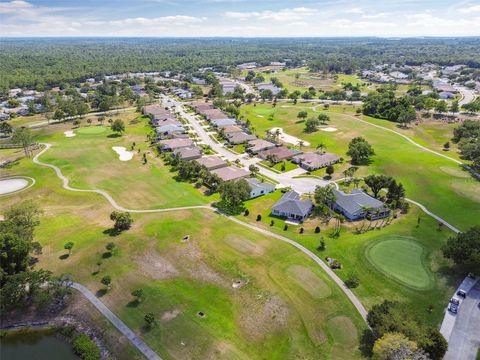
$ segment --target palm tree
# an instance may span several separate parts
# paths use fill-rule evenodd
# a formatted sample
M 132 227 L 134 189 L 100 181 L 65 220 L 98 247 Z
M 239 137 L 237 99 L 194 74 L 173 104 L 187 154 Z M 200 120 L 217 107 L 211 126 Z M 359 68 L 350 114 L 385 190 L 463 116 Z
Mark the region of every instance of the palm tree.
M 365 215 L 363 219 L 362 226 L 360 230 L 360 232 L 362 232 L 364 228 L 366 222 L 367 216 L 370 210 L 371 209 L 367 206 L 363 206 L 361 207 L 362 211 Z
M 316 148 L 317 151 L 318 149 L 320 153 L 324 153 L 324 152 L 326 148 L 326 147 L 323 143 L 319 143 Z
M 299 140 L 298 143 L 298 145 L 300 149 L 301 151 L 304 144 L 304 141 L 303 140 Z
M 357 188 L 358 188 L 358 186 L 361 181 L 361 179 L 359 178 L 353 178 L 354 187 Z

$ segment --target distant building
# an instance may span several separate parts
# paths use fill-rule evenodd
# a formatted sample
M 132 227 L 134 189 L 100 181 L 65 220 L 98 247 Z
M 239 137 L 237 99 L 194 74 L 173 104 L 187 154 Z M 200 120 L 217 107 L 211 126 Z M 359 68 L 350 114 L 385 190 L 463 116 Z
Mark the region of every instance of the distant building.
M 248 147 L 247 152 L 251 153 L 252 154 L 256 154 L 261 151 L 268 150 L 273 148 L 276 147 L 276 144 L 266 140 L 260 139 L 256 139 L 248 142 Z
M 208 171 L 221 168 L 227 166 L 227 162 L 217 156 L 204 156 L 196 160 L 197 163 L 206 167 Z
M 374 219 L 382 218 L 388 216 L 390 210 L 385 207 L 384 203 L 376 199 L 359 189 L 353 189 L 351 195 L 338 190 L 334 190 L 336 200 L 333 205 L 333 209 L 341 213 L 349 220 L 355 220 L 362 219 L 368 216 L 369 218 Z
M 242 144 L 248 142 L 248 141 L 256 139 L 256 136 L 252 134 L 248 134 L 244 132 L 236 132 L 238 133 L 233 133 L 227 134 L 226 139 L 230 144 Z
M 176 139 L 172 139 L 160 140 L 159 143 L 163 151 L 173 151 L 180 148 L 193 146 L 193 141 L 190 139 L 186 139 L 178 138 Z
M 280 147 L 275 147 L 267 150 L 261 151 L 257 154 L 261 159 L 266 160 L 270 157 L 268 156 L 273 156 L 277 158 L 278 161 L 281 161 L 293 158 L 293 157 L 302 153 L 301 151 L 293 149 L 289 149 L 289 148 L 282 146 L 278 146 Z
M 182 160 L 193 160 L 201 158 L 202 154 L 202 150 L 198 147 L 194 146 L 190 147 L 185 147 L 179 148 L 173 151 L 173 152 L 176 156 L 178 154 Z
M 270 90 L 274 96 L 278 94 L 281 90 L 280 88 L 271 83 L 260 83 L 256 85 L 258 90 L 261 91 L 266 90 Z
M 237 124 L 236 120 L 231 118 L 222 118 L 224 119 L 219 119 L 211 120 L 210 122 L 212 126 L 219 128 L 223 128 L 229 126 L 231 126 Z
M 311 212 L 313 208 L 313 203 L 310 199 L 305 200 L 301 200 L 300 194 L 294 191 L 289 191 L 283 195 L 281 199 L 280 199 L 273 205 L 272 210 L 273 215 L 285 218 L 292 220 L 301 222 L 305 220 Z
M 229 167 L 224 167 L 216 169 L 211 171 L 212 174 L 216 174 L 221 180 L 225 181 L 229 181 L 236 180 L 250 176 L 250 172 L 242 168 L 239 168 L 235 166 L 227 166 Z
M 257 64 L 254 62 L 247 62 L 249 63 L 244 63 L 237 65 L 237 69 L 238 68 L 242 70 L 246 70 L 253 69 L 257 67 Z

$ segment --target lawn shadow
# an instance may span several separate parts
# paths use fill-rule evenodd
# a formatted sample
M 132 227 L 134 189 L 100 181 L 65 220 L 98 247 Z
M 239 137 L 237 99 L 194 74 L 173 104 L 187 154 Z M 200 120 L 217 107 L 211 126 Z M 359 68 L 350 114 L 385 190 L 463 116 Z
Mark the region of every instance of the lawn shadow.
M 114 228 L 109 228 L 111 229 L 107 229 L 103 231 L 103 234 L 109 235 L 109 236 L 113 237 L 117 236 L 122 232 Z
M 134 300 L 130 301 L 127 305 L 127 307 L 131 308 L 135 308 L 139 306 L 138 305 L 141 303 L 137 300 Z
M 121 137 L 121 135 L 116 133 L 112 134 L 107 135 L 107 138 L 116 138 Z
M 360 341 L 359 349 L 360 351 L 365 357 L 370 358 L 372 355 L 372 351 L 375 340 L 375 339 L 374 335 L 372 331 L 366 328 L 360 336 L 360 338 L 359 343 Z
M 112 257 L 112 253 L 107 251 L 108 252 L 104 252 L 102 255 L 103 260 L 104 259 L 108 259 L 108 258 Z
M 105 294 L 106 296 L 107 290 L 108 289 L 103 288 L 101 289 L 100 289 L 96 292 L 96 296 L 99 298 L 104 296 Z
M 60 256 L 59 257 L 60 260 L 64 260 L 68 258 L 69 258 L 69 254 L 64 254 Z

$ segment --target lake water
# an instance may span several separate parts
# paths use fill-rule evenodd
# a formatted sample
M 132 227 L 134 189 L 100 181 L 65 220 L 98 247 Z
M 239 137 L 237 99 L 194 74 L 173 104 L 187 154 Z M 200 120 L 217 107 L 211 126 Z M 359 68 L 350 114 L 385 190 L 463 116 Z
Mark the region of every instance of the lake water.
M 22 360 L 26 359 L 45 360 L 79 360 L 80 358 L 74 354 L 73 350 L 71 345 L 57 337 L 53 332 L 45 331 L 34 331 L 22 332 L 0 338 L 0 360 Z

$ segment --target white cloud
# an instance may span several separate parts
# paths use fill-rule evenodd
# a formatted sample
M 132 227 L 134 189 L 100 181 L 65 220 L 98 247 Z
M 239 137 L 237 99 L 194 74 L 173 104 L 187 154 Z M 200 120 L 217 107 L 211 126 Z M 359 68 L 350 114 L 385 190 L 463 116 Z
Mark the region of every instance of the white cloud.
M 480 12 L 480 5 L 473 5 L 468 7 L 459 9 L 459 12 L 465 14 L 476 12 Z
M 25 1 L 19 0 L 13 0 L 15 1 L 7 2 L 1 2 L 0 5 L 0 13 L 3 14 L 11 14 L 20 13 L 25 9 L 31 8 L 32 6 L 33 5 Z
M 311 16 L 317 13 L 317 9 L 303 7 L 291 8 L 293 9 L 288 8 L 282 9 L 277 11 L 267 10 L 260 12 L 234 12 L 230 11 L 223 14 L 225 18 L 231 18 L 241 20 L 246 20 L 252 18 L 260 20 L 287 21 L 298 21 L 303 19 L 306 17 Z

